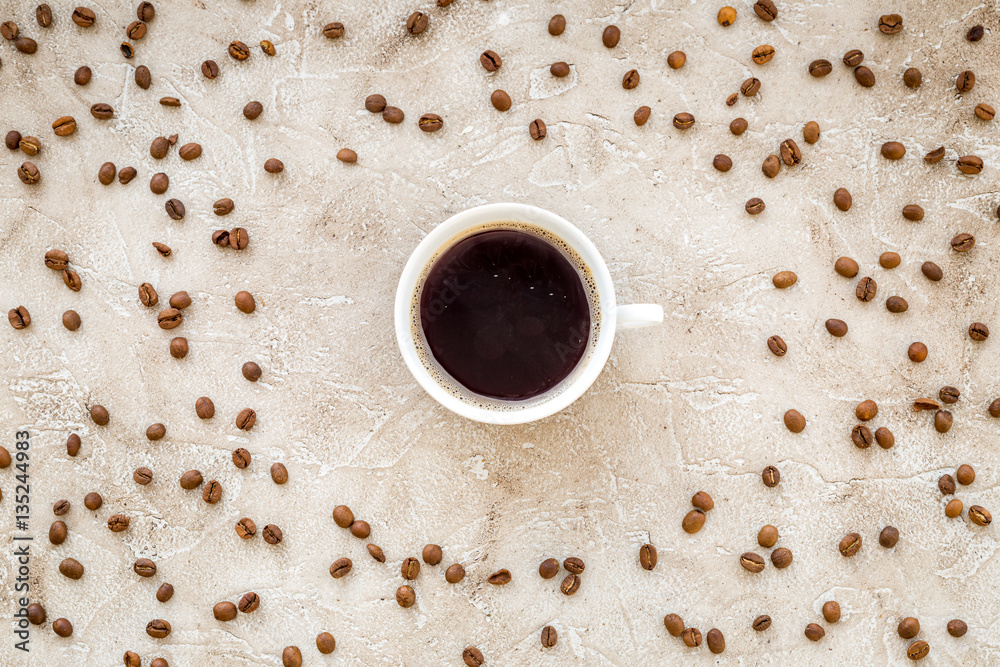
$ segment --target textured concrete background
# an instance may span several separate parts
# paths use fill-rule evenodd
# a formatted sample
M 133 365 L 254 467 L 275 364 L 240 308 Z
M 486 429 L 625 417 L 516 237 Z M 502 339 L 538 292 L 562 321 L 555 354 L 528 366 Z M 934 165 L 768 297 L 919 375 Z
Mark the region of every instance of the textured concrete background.
M 427 1 L 305 3 L 247 0 L 161 2 L 132 62 L 117 52 L 137 3 L 92 2 L 98 25 L 84 31 L 69 20 L 72 4 L 49 0 L 57 19 L 47 31 L 34 23 L 35 0 L 2 0 L 0 14 L 40 43 L 33 57 L 0 43 L 1 125 L 42 138 L 40 186 L 27 188 L 14 175 L 24 156 L 0 148 L 0 302 L 30 309 L 31 329 L 0 328 L 2 444 L 12 449 L 15 428 L 32 431 L 33 594 L 52 618 L 69 617 L 76 629 L 71 639 L 35 628 L 30 664 L 113 666 L 128 649 L 178 665 L 278 665 L 283 646 L 300 645 L 307 664 L 460 665 L 462 648 L 477 644 L 492 665 L 773 664 L 904 664 L 906 643 L 894 631 L 901 616 L 919 617 L 933 666 L 1000 663 L 1000 539 L 996 530 L 945 518 L 936 478 L 968 462 L 978 476 L 958 497 L 1000 513 L 999 425 L 984 409 L 1000 392 L 999 335 L 976 345 L 964 333 L 972 320 L 998 329 L 997 128 L 972 116 L 977 101 L 1000 106 L 999 21 L 996 2 L 780 3 L 776 22 L 761 22 L 743 0 L 733 27 L 716 24 L 717 3 L 670 0 L 547 2 L 457 0 L 444 10 Z M 604 374 L 585 397 L 556 417 L 520 428 L 489 427 L 455 418 L 419 390 L 398 356 L 391 323 L 395 280 L 419 239 L 450 214 L 476 204 L 511 200 L 541 205 L 578 224 L 603 251 L 623 302 L 660 302 L 668 318 L 661 328 L 622 333 Z M 764 523 L 775 524 L 796 559 L 790 568 L 751 575 L 737 564 Z M 0 612 L 11 617 L 14 469 L 0 470 Z M 890 451 L 852 447 L 853 408 L 863 398 L 875 399 L 898 444 Z M 162 301 L 183 288 L 195 299 L 180 330 L 162 331 L 135 295 L 144 280 L 154 284 Z M 398 608 L 399 563 L 431 541 L 444 547 L 445 563 L 421 571 L 414 608 Z M 941 436 L 909 404 L 949 383 L 963 390 L 951 432 Z M 588 563 L 579 594 L 567 598 L 535 571 L 542 558 L 573 555 Z M 728 650 L 718 657 L 666 635 L 661 618 L 672 611 L 700 630 L 722 629 Z M 389 560 L 379 565 L 329 514 L 341 502 L 367 521 Z M 831 265 L 846 253 L 880 284 L 877 302 L 862 304 Z M 150 140 L 174 133 L 205 148 L 196 162 L 149 157 Z M 803 148 L 802 164 L 768 181 L 759 165 L 788 136 Z M 263 598 L 259 611 L 224 625 L 213 620 L 212 605 L 252 590 Z M 281 546 L 237 539 L 232 524 L 243 515 L 284 529 Z M 176 482 L 191 467 L 223 484 L 223 501 L 211 507 Z M 64 248 L 84 283 L 71 293 L 41 259 L 50 247 Z M 716 499 L 704 530 L 690 537 L 679 525 L 699 488 Z M 274 41 L 279 55 L 235 62 L 225 52 L 232 39 Z M 212 246 L 211 230 L 239 224 L 250 230 L 251 246 L 240 254 Z M 390 125 L 363 110 L 363 99 L 376 91 L 407 113 L 404 125 Z M 69 538 L 56 548 L 45 539 L 54 501 L 70 499 Z M 863 90 L 839 59 L 850 48 L 862 48 L 878 85 Z M 140 172 L 130 185 L 100 186 L 96 170 L 105 160 Z M 723 101 L 751 74 L 762 80 L 761 93 L 728 109 Z M 888 38 L 874 28 L 880 13 L 902 12 L 905 32 Z M 430 13 L 430 28 L 416 39 L 405 34 L 404 19 L 416 8 Z M 953 159 L 973 152 L 987 163 L 979 177 L 960 175 Z M 835 545 L 850 530 L 864 535 L 862 552 L 844 560 Z M 648 540 L 659 548 L 660 564 L 652 573 L 638 567 L 638 548 Z M 1 630 L 0 664 L 24 664 L 8 630 Z M 259 309 L 250 317 L 235 310 L 232 296 L 243 288 L 255 293 Z M 809 420 L 801 435 L 785 431 L 780 416 L 793 406 Z M 978 237 L 974 251 L 956 255 L 947 241 L 962 230 Z M 444 131 L 428 136 L 415 123 L 427 111 L 445 117 Z M 54 137 L 49 124 L 67 113 L 80 123 L 71 137 Z M 486 47 L 503 56 L 503 70 L 489 76 L 477 62 Z M 65 557 L 80 559 L 87 574 L 74 582 L 56 572 Z M 153 617 L 171 621 L 171 637 L 153 641 L 143 629 Z M 844 619 L 829 627 L 818 612 L 828 598 L 840 601 Z M 905 143 L 906 159 L 888 163 L 878 153 L 887 139 Z M 891 522 L 902 536 L 893 551 L 877 546 L 877 532 Z M 259 413 L 253 432 L 238 432 L 234 415 L 248 405 Z M 955 94 L 954 76 L 969 67 L 978 75 L 971 94 Z M 774 290 L 769 277 L 782 268 L 799 273 L 792 290 Z M 831 76 L 813 80 L 805 65 L 820 56 L 835 63 Z M 333 581 L 326 570 L 341 555 L 355 560 L 350 576 Z M 312 642 L 325 629 L 338 639 L 336 653 L 321 657 Z M 444 565 L 461 561 L 469 574 L 459 586 L 444 583 Z M 837 186 L 851 189 L 855 208 L 843 214 L 830 201 Z M 190 339 L 188 358 L 172 360 L 166 346 L 174 334 Z M 188 217 L 173 223 L 162 209 L 167 196 L 184 201 Z M 193 402 L 203 394 L 215 400 L 216 418 L 197 420 Z M 142 580 L 130 568 L 139 556 L 156 560 L 159 574 Z M 497 86 L 509 91 L 515 106 L 501 114 L 488 101 Z M 621 44 L 608 51 L 599 36 L 609 22 L 622 26 Z M 915 366 L 905 354 L 914 339 L 930 346 L 928 362 Z M 172 178 L 168 195 L 152 195 L 147 181 L 158 170 Z M 775 60 L 757 67 L 749 55 L 762 42 L 776 46 Z M 104 521 L 118 511 L 132 517 L 129 531 L 112 535 Z M 777 332 L 790 346 L 784 359 L 769 355 L 764 339 Z M 850 334 L 835 340 L 822 327 L 829 316 L 848 321 Z M 237 203 L 233 215 L 216 220 L 210 203 L 226 195 Z M 97 428 L 86 415 L 93 402 L 109 408 L 111 424 Z M 87 111 L 95 101 L 114 105 L 116 119 L 97 122 Z M 900 73 L 911 65 L 924 71 L 921 89 L 904 88 Z M 907 298 L 910 312 L 892 316 L 882 304 L 891 293 Z M 918 270 L 927 258 L 943 267 L 945 279 L 931 284 Z M 558 646 L 542 651 L 538 632 L 547 623 L 559 629 Z M 253 452 L 252 467 L 238 471 L 229 460 L 237 445 Z M 759 471 L 770 463 L 781 468 L 781 486 L 764 488 Z M 549 125 L 547 140 L 531 142 L 526 125 L 537 116 Z M 907 202 L 924 206 L 924 222 L 906 223 L 898 213 Z M 151 68 L 154 85 L 143 92 L 132 81 L 138 63 Z M 280 488 L 267 475 L 273 461 L 287 465 L 291 480 Z M 239 375 L 245 360 L 258 362 L 265 375 L 253 385 Z M 566 33 L 552 38 L 545 25 L 557 10 L 567 16 Z M 901 253 L 902 266 L 886 272 L 876 262 L 885 249 Z M 77 333 L 63 329 L 59 316 L 71 307 L 84 319 Z M 970 625 L 964 639 L 947 636 L 944 623 L 958 616 Z M 677 131 L 669 120 L 683 110 L 698 118 L 692 131 Z M 153 421 L 167 424 L 167 438 L 150 444 L 142 433 Z M 546 68 L 557 59 L 571 63 L 572 76 L 554 81 Z M 814 645 L 802 635 L 809 621 L 826 626 L 826 638 Z M 751 219 L 742 206 L 753 195 L 766 200 L 767 212 Z M 67 458 L 63 444 L 71 431 L 84 440 L 79 457 Z M 140 488 L 130 477 L 138 465 L 153 469 L 154 483 Z M 74 86 L 72 72 L 87 63 L 95 74 L 88 87 Z M 623 91 L 620 77 L 633 66 L 642 73 L 639 88 Z M 687 52 L 687 66 L 672 72 L 664 61 L 675 48 Z M 219 79 L 204 80 L 198 66 L 208 57 L 220 63 Z M 753 633 L 749 621 L 763 612 L 775 619 L 769 632 Z M 809 119 L 823 127 L 819 144 L 800 141 Z M 635 127 L 632 112 L 643 103 L 654 108 L 648 125 Z M 359 152 L 358 165 L 343 165 L 333 157 L 345 145 Z M 319 34 L 334 19 L 348 30 L 336 43 Z M 502 566 L 514 575 L 506 588 L 484 582 Z M 943 143 L 946 161 L 928 166 L 920 156 Z M 266 109 L 253 123 L 239 112 L 254 98 Z M 711 169 L 716 152 L 733 157 L 730 173 Z M 163 581 L 177 588 L 167 605 L 153 598 Z M 96 513 L 82 506 L 89 490 L 105 497 Z M 989 30 L 977 45 L 963 37 L 978 22 Z M 285 161 L 281 176 L 262 171 L 269 156 Z M 751 124 L 740 138 L 727 131 L 737 115 Z M 151 241 L 172 245 L 172 258 L 158 257 Z M 164 95 L 179 97 L 181 108 L 160 107 Z

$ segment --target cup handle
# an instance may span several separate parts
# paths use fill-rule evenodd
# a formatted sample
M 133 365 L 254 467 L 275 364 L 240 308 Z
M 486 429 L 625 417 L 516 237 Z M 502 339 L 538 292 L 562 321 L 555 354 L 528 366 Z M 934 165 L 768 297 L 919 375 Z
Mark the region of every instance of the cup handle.
M 662 323 L 664 318 L 664 312 L 662 306 L 655 304 L 634 304 L 619 306 L 616 309 L 616 325 L 618 329 L 629 329 L 650 326 L 656 324 Z

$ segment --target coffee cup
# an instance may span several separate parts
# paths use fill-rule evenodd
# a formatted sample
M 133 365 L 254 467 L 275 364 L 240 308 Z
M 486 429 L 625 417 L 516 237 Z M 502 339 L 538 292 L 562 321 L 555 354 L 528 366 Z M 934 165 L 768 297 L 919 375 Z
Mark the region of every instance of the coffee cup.
M 395 326 L 398 345 L 406 365 L 421 387 L 443 406 L 467 419 L 494 424 L 519 424 L 535 421 L 555 414 L 583 395 L 599 375 L 607 361 L 617 330 L 647 326 L 663 322 L 663 307 L 653 304 L 618 305 L 610 273 L 597 248 L 579 229 L 563 218 L 546 210 L 525 204 L 503 203 L 475 207 L 456 214 L 438 226 L 421 241 L 405 265 L 397 288 L 395 304 Z M 432 353 L 424 328 L 428 311 L 425 298 L 422 323 L 421 304 L 423 288 L 437 262 L 451 249 L 471 237 L 498 230 L 509 230 L 538 237 L 559 250 L 578 271 L 589 298 L 590 328 L 577 363 L 558 383 L 538 395 L 516 400 L 487 396 L 474 392 L 450 375 Z M 444 309 L 448 304 L 430 304 Z

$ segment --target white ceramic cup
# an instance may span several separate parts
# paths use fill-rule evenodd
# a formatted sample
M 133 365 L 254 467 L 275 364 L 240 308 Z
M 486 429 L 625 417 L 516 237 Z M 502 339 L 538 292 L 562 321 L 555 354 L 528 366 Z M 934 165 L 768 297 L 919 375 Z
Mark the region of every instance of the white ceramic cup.
M 557 413 L 581 396 L 597 378 L 609 357 L 616 330 L 652 325 L 663 322 L 663 308 L 657 304 L 618 305 L 609 271 L 597 248 L 579 229 L 558 215 L 530 205 L 506 203 L 479 206 L 456 214 L 429 233 L 416 248 L 405 266 L 398 285 L 395 303 L 395 326 L 398 344 L 406 365 L 420 385 L 437 401 L 457 414 L 476 421 L 497 424 L 521 424 L 541 419 Z M 591 315 L 593 336 L 581 360 L 565 379 L 548 391 L 529 399 L 514 401 L 487 398 L 471 393 L 450 377 L 434 360 L 426 344 L 420 324 L 419 306 L 421 290 L 427 273 L 441 255 L 459 241 L 488 228 L 504 228 L 503 223 L 513 223 L 512 228 L 534 227 L 561 240 L 575 255 L 576 262 L 583 265 L 588 280 L 596 290 Z

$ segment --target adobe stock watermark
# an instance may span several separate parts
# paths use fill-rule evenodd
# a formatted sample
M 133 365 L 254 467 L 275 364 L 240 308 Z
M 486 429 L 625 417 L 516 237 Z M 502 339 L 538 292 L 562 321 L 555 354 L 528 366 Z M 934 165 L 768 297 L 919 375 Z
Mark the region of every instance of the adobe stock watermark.
M 15 643 L 14 647 L 25 652 L 29 652 L 30 626 L 28 618 L 28 607 L 30 603 L 30 544 L 33 538 L 29 533 L 30 509 L 30 478 L 29 474 L 30 454 L 30 434 L 26 431 L 16 431 L 15 436 L 15 452 L 14 456 L 16 485 L 14 491 L 15 512 L 13 538 L 14 588 L 15 610 L 13 619 Z

